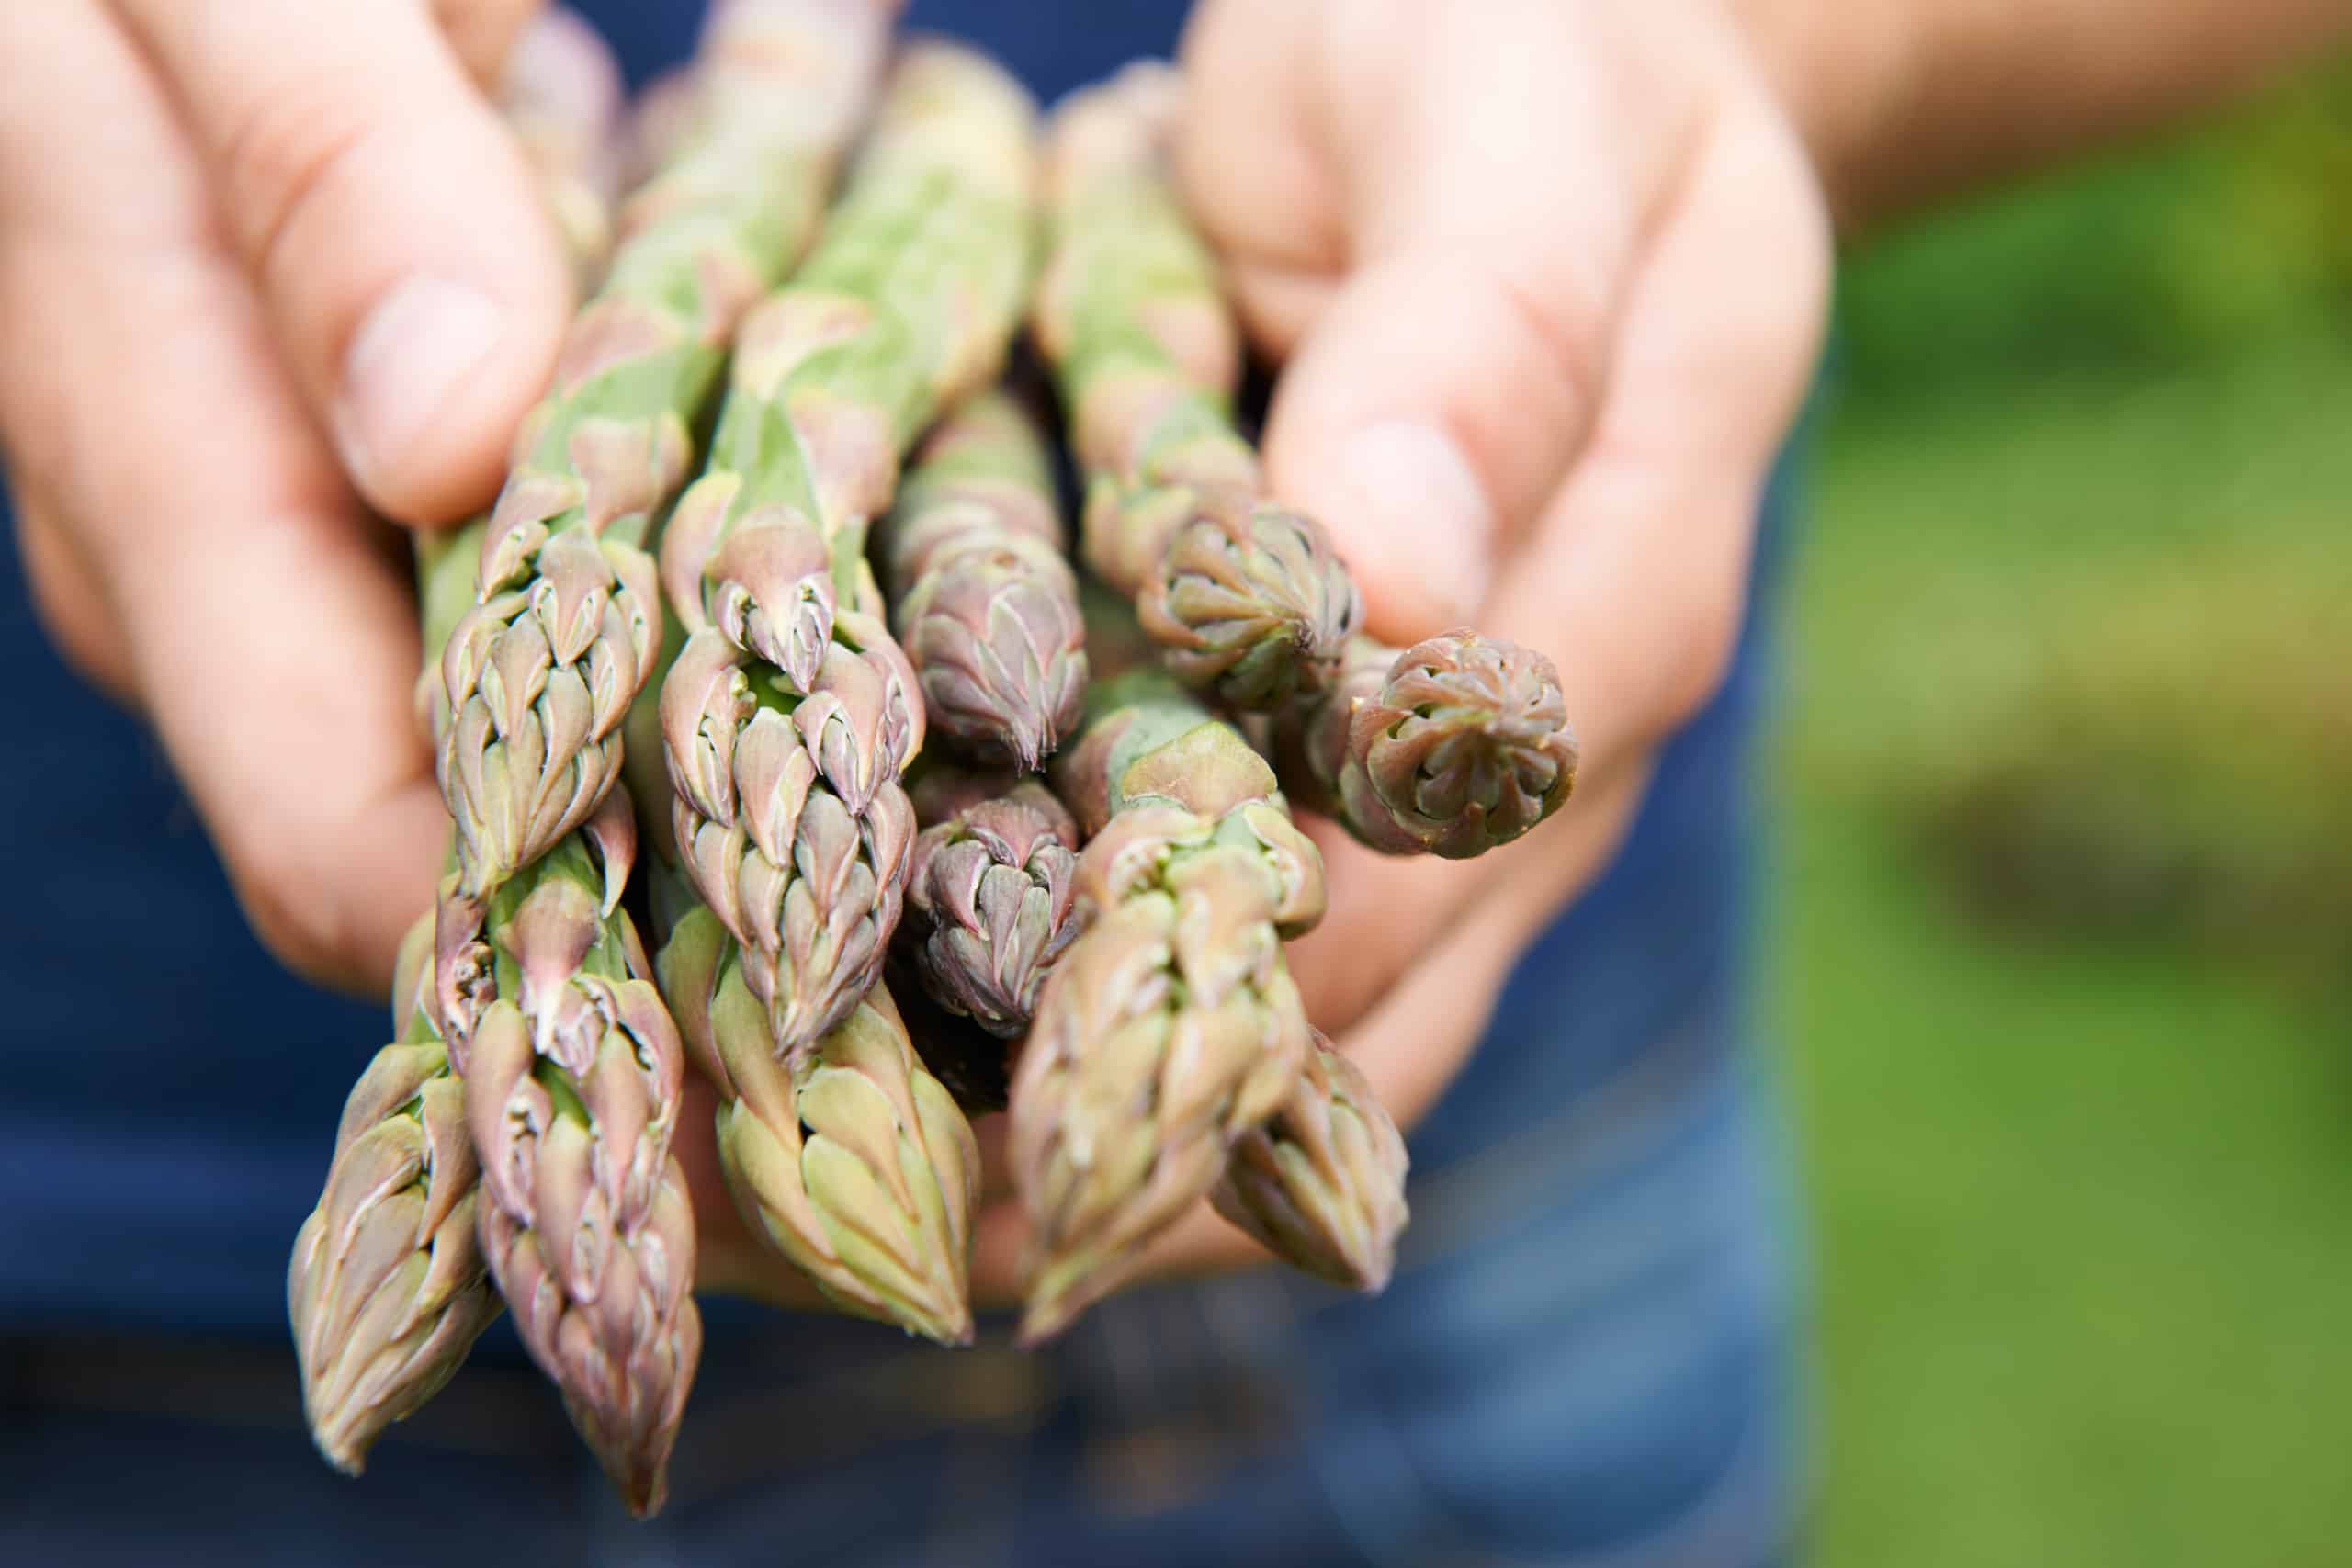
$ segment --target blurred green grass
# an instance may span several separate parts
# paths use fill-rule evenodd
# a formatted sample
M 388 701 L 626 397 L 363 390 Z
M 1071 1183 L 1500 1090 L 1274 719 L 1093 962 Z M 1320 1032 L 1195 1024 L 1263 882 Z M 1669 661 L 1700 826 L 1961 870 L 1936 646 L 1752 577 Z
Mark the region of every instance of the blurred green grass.
M 1818 1561 L 1833 1568 L 2341 1563 L 2352 1558 L 2342 1412 L 2352 1407 L 2352 334 L 2344 310 L 2352 198 L 2340 79 L 2313 78 L 2219 126 L 1917 231 L 1858 260 L 1844 290 L 1845 378 L 1828 403 L 1790 612 L 1791 685 L 1779 768 L 1784 823 L 1776 964 L 1820 1255 L 1824 1469 Z

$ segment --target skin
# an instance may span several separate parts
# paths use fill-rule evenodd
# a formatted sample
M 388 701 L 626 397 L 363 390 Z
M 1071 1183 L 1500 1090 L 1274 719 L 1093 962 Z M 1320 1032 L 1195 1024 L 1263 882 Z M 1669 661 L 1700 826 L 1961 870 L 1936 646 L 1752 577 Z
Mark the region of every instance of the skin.
M 1860 7 L 1819 0 L 1203 0 L 1182 42 L 1188 93 L 1178 169 L 1199 218 L 1222 249 L 1257 345 L 1283 365 L 1265 447 L 1278 497 L 1329 521 L 1365 587 L 1373 630 L 1399 643 L 1465 621 L 1545 649 L 1559 665 L 1585 757 L 1577 801 L 1522 844 L 1477 863 L 1383 860 L 1325 830 L 1332 911 L 1294 957 L 1309 1004 L 1408 1125 L 1463 1066 L 1517 953 L 1604 866 L 1633 818 L 1659 746 L 1713 694 L 1736 640 L 1758 495 L 1818 354 L 1836 237 L 1969 185 L 2031 166 L 2241 89 L 2344 29 L 2344 0 L 2143 0 L 2120 29 L 2106 0 L 1927 0 Z M 480 95 L 532 0 L 351 0 L 323 27 L 311 0 L 49 0 L 0 6 L 0 52 L 17 86 L 0 104 L 0 436 L 39 611 L 76 667 L 155 725 L 265 941 L 311 978 L 380 994 L 403 926 L 429 899 L 447 825 L 408 705 L 418 653 L 403 552 L 377 516 L 424 526 L 457 521 L 494 494 L 508 434 L 544 381 L 570 301 L 569 276 L 517 155 Z M 718 1189 L 704 1114 L 688 1113 L 680 1153 L 696 1184 L 708 1285 L 805 1301 Z M 982 1218 L 976 1290 L 1004 1300 L 1021 1246 L 1019 1213 L 1000 1190 Z M 1220 1268 L 1255 1254 L 1205 1211 L 1160 1249 L 1169 1269 Z

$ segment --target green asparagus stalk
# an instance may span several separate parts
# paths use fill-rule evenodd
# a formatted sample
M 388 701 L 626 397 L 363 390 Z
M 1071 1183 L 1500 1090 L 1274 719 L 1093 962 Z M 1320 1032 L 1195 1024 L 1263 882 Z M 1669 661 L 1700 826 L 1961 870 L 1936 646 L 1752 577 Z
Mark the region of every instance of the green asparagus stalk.
M 1332 815 L 1363 843 L 1385 852 L 1470 859 L 1523 836 L 1556 810 L 1573 790 L 1578 758 L 1555 668 L 1544 655 L 1510 641 L 1453 630 L 1399 650 L 1363 637 L 1350 640 L 1341 674 L 1329 690 L 1276 714 L 1272 728 L 1278 766 L 1301 807 Z
M 888 1053 L 865 1053 L 886 1093 L 812 1101 L 833 1145 L 810 1157 L 811 1124 L 799 1120 L 797 1089 L 779 1077 L 766 1011 L 745 983 L 741 946 L 695 893 L 681 864 L 666 813 L 647 813 L 648 838 L 656 850 L 650 888 L 656 928 L 664 934 L 656 971 L 694 1066 L 719 1092 L 718 1146 L 731 1191 L 748 1224 L 851 1314 L 890 1321 L 944 1342 L 961 1343 L 970 1333 L 966 1283 L 977 1156 L 968 1127 L 938 1108 L 937 1083 L 916 1064 L 897 1082 Z M 630 781 L 661 767 L 657 705 L 640 697 L 628 720 Z M 887 1207 L 837 1157 L 840 1149 L 899 1150 L 896 1160 L 867 1163 L 878 1180 L 899 1177 Z M 835 1032 L 872 1043 L 876 1030 L 861 1022 L 869 1006 Z M 835 1059 L 849 1048 L 832 1051 L 829 1035 L 817 1047 L 820 1058 Z M 755 1091 L 747 1102 L 732 1061 Z M 674 632 L 664 660 L 675 659 L 678 638 Z M 919 1109 L 910 1119 L 899 1109 L 910 1101 Z
M 513 1303 L 527 1349 L 562 1391 L 574 1420 L 634 1510 L 646 1517 L 660 1508 L 666 1485 L 665 1466 L 700 1351 L 700 1317 L 690 1294 L 696 1252 L 692 1210 L 672 1146 L 681 1097 L 683 1053 L 628 916 L 616 907 L 634 864 L 635 826 L 627 792 L 616 790 L 590 820 L 485 902 L 462 897 L 455 874 L 446 881 L 433 927 L 433 1009 L 447 1035 L 445 1078 L 452 1107 L 462 1091 L 467 1164 L 445 1179 L 462 1183 L 481 1235 L 469 1257 Z M 427 572 L 427 637 L 455 595 L 435 591 L 447 569 Z M 498 1164 L 486 1202 L 476 1201 L 477 1152 Z M 470 1335 L 451 1354 L 444 1381 L 470 1342 Z M 548 1236 L 572 1235 L 571 1248 L 549 1247 Z
M 912 792 L 921 831 L 913 851 L 908 915 L 898 940 L 922 988 L 938 1006 L 1006 1041 L 1027 1033 L 1044 977 L 1077 935 L 1076 877 L 1080 840 L 1076 820 L 1042 781 L 927 764 Z
M 682 1177 L 669 1153 L 682 1089 L 679 1049 L 626 917 L 612 908 L 628 878 L 635 849 L 628 797 L 619 794 L 485 900 L 463 897 L 453 880 L 437 913 L 435 976 L 452 1061 L 446 1086 L 473 1126 L 468 1149 L 504 1162 L 486 1198 L 468 1197 L 480 1234 L 474 1258 L 517 1303 L 517 1321 L 529 1349 L 561 1388 L 577 1424 L 634 1508 L 648 1513 L 661 1506 L 665 1463 L 698 1356 L 701 1325 L 690 1295 L 695 1242 Z M 441 649 L 473 607 L 469 563 L 481 558 L 483 521 L 453 542 L 419 547 L 427 649 Z M 447 735 L 447 690 L 427 671 L 425 706 Z M 541 178 L 560 184 L 566 173 L 549 134 Z M 550 90 L 540 99 L 549 115 L 568 102 Z M 614 985 L 616 954 L 627 977 Z
M 1072 449 L 1089 482 L 1081 536 L 1084 559 L 1109 584 L 1134 598 L 1142 622 L 1181 679 L 1244 709 L 1265 709 L 1328 683 L 1362 612 L 1357 589 L 1319 522 L 1267 502 L 1257 455 L 1235 425 L 1230 406 L 1241 367 L 1238 335 L 1211 255 L 1186 217 L 1164 164 L 1161 143 L 1177 89 L 1172 71 L 1141 63 L 1057 107 L 1046 136 L 1048 252 L 1032 314 L 1036 339 L 1055 370 L 1070 423 Z
M 900 912 L 914 818 L 899 776 L 923 740 L 923 705 L 913 671 L 885 626 L 880 594 L 864 558 L 868 523 L 890 505 L 901 454 L 942 405 L 994 378 L 1017 321 L 1031 266 L 1035 109 L 1018 85 L 982 57 L 941 43 L 913 46 L 893 71 L 874 130 L 807 266 L 744 321 L 707 468 L 681 500 L 664 533 L 662 571 L 672 606 L 692 634 L 662 686 L 661 717 L 676 803 L 676 835 L 695 886 L 745 947 L 747 981 L 767 1008 L 778 1049 L 800 1053 L 844 1021 L 875 981 Z
M 665 1494 L 667 1462 L 699 1356 L 702 1324 L 691 1292 L 697 1246 L 683 1171 L 671 1153 L 683 1089 L 684 1050 L 632 922 L 617 904 L 634 864 L 635 829 L 626 792 L 614 792 L 592 819 L 478 906 L 458 896 L 444 898 L 438 942 L 458 985 L 465 1113 L 481 1165 L 483 1250 L 531 1355 L 561 1390 L 573 1420 L 635 1513 L 657 1512 Z
M 703 57 L 704 109 L 666 168 L 626 204 L 609 270 L 568 332 L 548 396 L 525 421 L 479 561 L 475 605 L 448 643 L 440 670 L 452 716 L 438 750 L 437 775 L 458 829 L 459 892 L 480 899 L 583 822 L 610 788 L 620 763 L 616 728 L 643 677 L 661 626 L 656 570 L 642 547 L 652 518 L 686 476 L 691 428 L 715 389 L 727 342 L 742 310 L 785 271 L 813 231 L 835 161 L 855 123 L 883 50 L 890 6 L 867 0 L 741 0 L 715 14 Z
M 454 874 L 445 887 L 436 935 L 437 1002 L 465 1078 L 465 1108 L 477 1146 L 507 1175 L 481 1205 L 482 1244 L 533 1356 L 562 1389 L 574 1419 L 634 1509 L 648 1515 L 661 1506 L 667 1457 L 698 1358 L 701 1322 L 690 1294 L 697 1247 L 682 1176 L 671 1150 L 681 1098 L 683 1047 L 652 987 L 635 930 L 616 906 L 635 863 L 635 827 L 628 793 L 616 789 L 588 821 L 485 902 L 462 898 Z M 427 642 L 465 607 L 445 565 L 426 573 Z M 573 1247 L 549 1247 L 547 1237 L 569 1234 Z M 471 550 L 452 550 L 459 571 Z
M 1309 1049 L 1309 1031 L 1280 944 L 1318 919 L 1325 899 L 1320 853 L 1292 821 L 1271 770 L 1234 728 L 1214 717 L 1166 671 L 1144 667 L 1093 688 L 1084 728 L 1051 771 L 1056 788 L 1091 835 L 1078 871 L 1078 895 L 1092 919 L 1048 976 L 1012 1085 L 1011 1159 L 1034 1236 L 1022 1336 L 1033 1342 L 1056 1333 L 1087 1305 L 1124 1281 L 1142 1248 L 1217 1185 L 1234 1143 L 1284 1102 Z
M 894 1324 L 948 1346 L 970 1341 L 968 1271 L 979 1156 L 969 1124 L 947 1089 L 918 1060 L 887 988 L 876 986 L 842 1023 L 788 1063 L 775 1049 L 763 1007 L 748 986 L 742 949 L 707 908 L 695 908 L 678 921 L 660 958 L 661 978 L 700 1064 L 722 1090 L 717 1135 L 723 1168 L 743 1217 L 845 1314 Z
M 435 1025 L 431 996 L 432 917 L 419 919 L 403 944 L 394 987 L 393 1043 L 378 1053 L 347 1099 L 322 1196 L 297 1235 L 288 1272 L 288 1298 L 309 1425 L 320 1450 L 337 1469 L 356 1477 L 382 1430 L 419 1410 L 447 1382 L 501 1308 L 486 1272 L 477 1232 L 478 1170 L 447 1047 Z
M 551 6 L 535 16 L 519 35 L 504 63 L 497 92 L 501 111 L 523 149 L 583 287 L 593 287 L 612 245 L 613 207 L 618 196 L 624 85 L 619 64 L 594 27 L 568 6 Z
M 1384 1289 L 1393 1270 L 1396 1240 L 1409 1216 L 1404 1188 L 1408 1163 L 1404 1138 L 1359 1069 L 1317 1032 L 1312 1051 L 1287 1100 L 1269 1122 L 1241 1137 L 1212 1200 L 1218 1213 L 1282 1259 L 1342 1287 L 1375 1293 Z
M 393 1040 L 374 1057 L 348 1097 L 321 1201 L 299 1232 L 288 1269 L 288 1295 L 309 1425 L 322 1454 L 346 1474 L 359 1474 L 369 1449 L 388 1426 L 413 1414 L 445 1385 L 501 1308 L 478 1238 L 479 1166 L 464 1120 L 458 1043 L 444 1039 L 435 960 L 435 916 L 428 910 L 409 931 L 395 968 Z M 425 654 L 417 691 L 419 730 L 434 735 L 440 686 L 430 668 L 470 602 L 471 566 L 488 523 L 479 520 L 460 531 L 416 535 L 416 564 Z
M 1085 638 L 1044 437 L 1017 402 L 1002 392 L 989 390 L 954 409 L 926 440 L 878 541 L 890 594 L 893 625 L 921 681 L 931 728 L 966 755 L 984 762 L 1011 762 L 1023 772 L 1035 770 L 1080 720 L 1088 677 Z

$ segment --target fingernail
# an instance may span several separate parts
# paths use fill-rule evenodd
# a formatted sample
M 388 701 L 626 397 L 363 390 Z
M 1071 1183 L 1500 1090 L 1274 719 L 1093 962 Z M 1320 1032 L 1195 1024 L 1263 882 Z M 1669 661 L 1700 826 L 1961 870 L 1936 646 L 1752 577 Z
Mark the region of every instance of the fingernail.
M 1491 542 L 1495 532 L 1492 512 L 1469 460 L 1457 443 L 1436 428 L 1413 421 L 1388 421 L 1368 426 L 1350 437 L 1340 450 L 1340 472 L 1361 502 L 1356 515 L 1330 520 L 1359 568 L 1384 586 L 1391 599 L 1416 598 L 1426 618 L 1455 626 L 1474 615 L 1483 603 L 1490 582 Z
M 503 312 L 492 299 L 471 285 L 425 275 L 405 280 L 384 298 L 362 323 L 346 352 L 334 420 L 336 438 L 347 468 L 364 489 L 372 491 L 397 467 L 466 378 L 486 361 L 503 336 Z

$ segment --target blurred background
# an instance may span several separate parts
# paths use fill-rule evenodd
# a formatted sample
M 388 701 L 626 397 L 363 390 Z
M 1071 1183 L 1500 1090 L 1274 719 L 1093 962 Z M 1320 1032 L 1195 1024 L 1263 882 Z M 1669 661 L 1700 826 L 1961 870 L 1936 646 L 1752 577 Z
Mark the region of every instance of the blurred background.
M 2342 1564 L 2352 1532 L 2343 1412 L 2352 1406 L 2352 69 L 2303 77 L 2224 120 L 1883 238 L 1851 265 L 1788 616 L 1772 1004 L 1792 1044 L 1820 1271 L 1824 1563 L 1838 1568 L 2007 1564 Z

